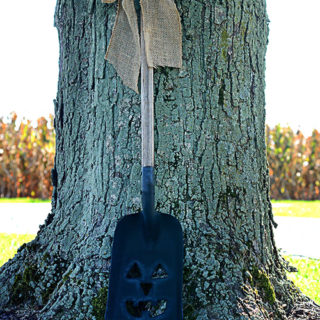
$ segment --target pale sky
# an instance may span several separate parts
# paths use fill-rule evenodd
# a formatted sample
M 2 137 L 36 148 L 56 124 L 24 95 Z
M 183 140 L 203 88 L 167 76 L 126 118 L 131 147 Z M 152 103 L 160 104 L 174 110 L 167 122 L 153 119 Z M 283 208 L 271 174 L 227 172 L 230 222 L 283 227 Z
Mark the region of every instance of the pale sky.
M 29 119 L 34 120 L 41 116 L 47 116 L 54 113 L 53 100 L 56 96 L 58 75 L 58 41 L 57 32 L 53 25 L 53 20 L 55 4 L 55 0 L 13 0 L 6 1 L 2 0 L 0 3 L 0 37 L 1 41 L 0 62 L 0 116 L 6 116 L 13 110 L 20 116 L 24 116 Z
M 278 123 L 284 125 L 288 124 L 295 129 L 300 128 L 308 135 L 314 127 L 320 129 L 320 100 L 318 96 L 320 81 L 320 46 L 319 42 L 320 20 L 318 16 L 320 11 L 320 0 L 267 0 L 268 12 L 270 24 L 269 44 L 267 54 L 266 87 L 266 97 L 267 123 L 271 125 Z M 0 32 L 1 40 L 0 63 L 0 85 L 1 91 L 0 116 L 6 116 L 12 111 L 16 111 L 20 115 L 32 120 L 53 113 L 53 100 L 56 96 L 58 73 L 58 45 L 57 32 L 53 25 L 53 20 L 55 0 L 17 0 L 13 1 L 0 1 Z
M 266 60 L 267 64 L 266 71 L 266 101 L 267 123 L 273 125 L 277 123 L 287 124 L 296 129 L 300 128 L 304 132 L 310 134 L 311 130 L 315 128 L 320 131 L 320 101 L 319 97 L 320 89 L 320 21 L 319 17 L 320 9 L 320 0 L 267 0 L 268 13 L 270 21 L 270 27 L 269 42 Z

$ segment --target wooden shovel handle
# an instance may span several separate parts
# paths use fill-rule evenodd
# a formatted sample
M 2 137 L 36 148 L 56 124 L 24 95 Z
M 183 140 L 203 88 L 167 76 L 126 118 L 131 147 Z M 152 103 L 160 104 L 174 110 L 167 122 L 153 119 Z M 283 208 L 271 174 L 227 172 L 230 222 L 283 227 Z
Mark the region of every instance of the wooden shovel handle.
M 144 218 L 144 229 L 146 237 L 150 239 L 156 236 L 156 219 L 154 204 L 154 192 L 155 194 L 154 185 L 155 181 L 154 180 L 154 109 L 153 86 L 153 68 L 148 67 L 145 46 L 143 23 L 143 18 L 141 13 L 140 35 L 141 33 L 141 116 L 142 138 L 142 211 Z
M 141 14 L 141 116 L 142 138 L 142 167 L 148 167 L 146 166 L 154 167 L 154 118 L 153 77 L 153 67 L 148 67 L 145 46 L 144 34 L 143 25 L 143 18 Z

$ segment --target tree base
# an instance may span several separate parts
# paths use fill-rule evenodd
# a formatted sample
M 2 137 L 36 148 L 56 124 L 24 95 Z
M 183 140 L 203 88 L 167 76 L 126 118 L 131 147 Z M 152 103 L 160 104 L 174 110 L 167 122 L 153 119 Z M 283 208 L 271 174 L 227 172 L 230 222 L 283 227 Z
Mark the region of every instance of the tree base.
M 244 305 L 244 309 L 246 309 L 247 315 L 244 316 L 243 319 L 252 319 L 256 320 L 263 319 L 275 319 L 298 320 L 320 320 L 320 306 L 313 301 L 306 297 L 302 295 L 301 297 L 301 301 L 298 302 L 291 308 L 290 313 L 283 318 L 274 316 L 271 314 L 268 316 L 261 316 L 261 310 L 256 304 L 255 308 L 250 304 Z M 21 309 L 19 310 L 14 310 L 0 311 L 0 320 L 40 320 L 41 318 L 40 311 L 36 312 L 28 309 Z

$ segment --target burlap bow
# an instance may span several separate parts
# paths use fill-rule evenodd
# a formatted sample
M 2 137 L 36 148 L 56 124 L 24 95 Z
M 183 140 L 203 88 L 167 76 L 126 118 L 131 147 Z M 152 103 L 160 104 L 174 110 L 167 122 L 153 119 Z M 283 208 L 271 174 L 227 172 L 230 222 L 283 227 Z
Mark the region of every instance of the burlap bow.
M 181 68 L 182 64 L 182 40 L 180 17 L 177 9 L 173 0 L 140 0 L 141 9 L 143 20 L 143 29 L 145 42 L 147 62 L 148 67 L 165 66 Z M 141 54 L 137 15 L 134 5 L 134 0 L 118 0 L 118 10 L 115 24 L 105 58 L 113 65 L 125 85 L 138 92 L 138 81 L 140 69 L 140 64 Z M 112 3 L 117 0 L 102 0 L 103 3 Z

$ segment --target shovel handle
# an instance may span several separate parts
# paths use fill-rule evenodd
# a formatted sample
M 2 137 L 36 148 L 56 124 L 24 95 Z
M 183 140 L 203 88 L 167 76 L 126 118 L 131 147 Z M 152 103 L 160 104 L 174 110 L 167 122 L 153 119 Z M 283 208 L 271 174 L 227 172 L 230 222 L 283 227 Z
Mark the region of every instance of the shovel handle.
M 155 196 L 154 187 L 154 168 L 149 166 L 150 167 L 143 167 L 142 170 L 142 211 L 144 219 L 146 230 L 148 233 L 152 234 L 154 229 L 155 219 L 154 200 Z
M 143 18 L 141 14 L 141 116 L 142 138 L 142 167 L 145 167 L 149 166 L 154 167 L 154 109 L 153 86 L 153 67 L 148 67 L 145 47 L 145 43 L 143 25 Z
M 140 35 L 141 33 L 141 116 L 142 138 L 142 211 L 144 219 L 145 231 L 148 238 L 155 236 L 155 226 L 154 193 L 154 112 L 153 83 L 153 67 L 148 67 L 145 44 L 144 33 L 143 15 L 141 13 Z

